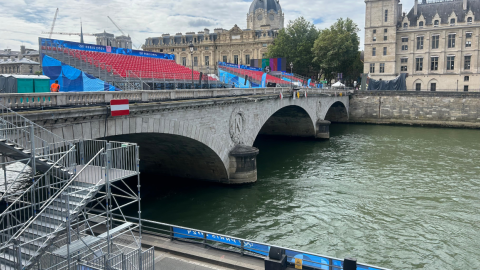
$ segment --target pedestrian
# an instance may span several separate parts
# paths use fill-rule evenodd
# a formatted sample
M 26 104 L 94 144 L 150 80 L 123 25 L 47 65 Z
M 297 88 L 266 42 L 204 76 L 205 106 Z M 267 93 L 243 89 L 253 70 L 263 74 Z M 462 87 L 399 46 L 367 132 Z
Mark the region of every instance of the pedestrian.
M 52 93 L 53 92 L 59 92 L 60 88 L 60 85 L 58 84 L 58 80 L 56 80 L 55 83 L 52 84 L 50 89 Z

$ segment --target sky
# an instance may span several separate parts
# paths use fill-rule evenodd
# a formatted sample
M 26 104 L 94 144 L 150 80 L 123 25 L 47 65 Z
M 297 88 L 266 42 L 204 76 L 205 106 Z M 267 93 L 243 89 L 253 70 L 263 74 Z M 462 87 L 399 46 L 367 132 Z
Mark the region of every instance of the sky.
M 38 48 L 38 37 L 49 37 L 41 32 L 50 30 L 56 8 L 60 8 L 54 31 L 61 32 L 76 33 L 80 32 L 80 21 L 83 21 L 83 33 L 96 33 L 106 31 L 117 36 L 122 34 L 111 22 L 106 16 L 110 16 L 123 31 L 131 36 L 135 48 L 141 46 L 147 37 L 158 37 L 165 33 L 171 34 L 202 31 L 205 27 L 211 30 L 215 28 L 231 29 L 236 23 L 242 29 L 246 28 L 246 16 L 252 0 L 105 0 L 0 0 L 0 49 L 10 48 L 18 51 L 21 45 L 34 49 Z M 360 27 L 361 49 L 363 49 L 365 10 L 364 0 L 279 0 L 285 15 L 285 27 L 289 21 L 301 16 L 315 24 L 317 28 L 322 29 L 327 28 L 339 18 L 351 18 Z M 52 38 L 74 41 L 78 42 L 80 37 L 76 36 L 53 35 Z M 400 0 L 406 12 L 413 6 L 413 0 Z M 85 42 L 95 44 L 95 37 L 85 36 Z

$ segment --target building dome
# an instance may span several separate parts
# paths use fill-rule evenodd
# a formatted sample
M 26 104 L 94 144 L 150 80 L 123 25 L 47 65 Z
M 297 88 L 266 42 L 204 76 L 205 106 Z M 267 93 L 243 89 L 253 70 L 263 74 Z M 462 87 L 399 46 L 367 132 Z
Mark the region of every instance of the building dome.
M 249 13 L 256 13 L 254 12 L 258 9 L 262 9 L 268 12 L 272 10 L 278 13 L 281 11 L 281 7 L 279 3 L 279 0 L 254 0 L 251 5 L 249 11 Z

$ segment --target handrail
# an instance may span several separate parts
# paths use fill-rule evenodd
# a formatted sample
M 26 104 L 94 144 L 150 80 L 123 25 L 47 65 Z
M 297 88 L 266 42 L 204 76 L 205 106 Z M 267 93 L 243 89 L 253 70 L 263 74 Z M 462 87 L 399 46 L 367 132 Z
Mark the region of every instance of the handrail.
M 185 227 L 156 221 L 144 219 L 140 219 L 136 217 L 125 216 L 125 218 L 134 220 L 139 221 L 143 224 L 144 223 L 150 223 L 154 224 L 168 227 L 172 227 L 199 232 L 203 234 L 208 234 L 222 237 L 229 238 L 245 242 L 257 244 L 271 247 L 275 247 L 295 252 L 307 254 L 319 257 L 329 258 L 335 260 L 343 261 L 343 259 L 314 253 L 293 249 L 275 245 L 254 241 L 249 240 L 233 236 L 226 235 L 202 230 Z M 372 267 L 378 269 L 385 270 L 389 270 L 389 269 L 381 267 L 366 264 L 362 263 L 357 263 L 362 266 Z M 89 211 L 98 212 L 102 212 L 96 209 L 92 209 Z M 111 214 L 114 216 L 121 216 L 118 214 Z M 118 221 L 122 221 L 123 220 L 114 219 Z M 146 231 L 143 228 L 142 231 Z M 208 241 L 214 241 L 213 239 Z M 158 228 L 156 229 L 163 230 Z M 219 242 L 222 243 L 224 242 Z
M 48 171 L 49 172 L 54 166 L 54 165 L 58 164 L 58 162 L 64 158 L 70 151 L 74 150 L 75 146 L 73 146 L 72 149 L 71 149 L 66 153 L 52 165 L 49 169 L 49 170 L 40 177 L 37 179 L 40 179 L 44 176 L 45 176 Z M 21 197 L 21 194 L 17 199 L 8 206 L 4 211 L 5 212 L 15 205 Z M 35 187 L 35 186 L 38 182 L 38 180 L 37 181 L 26 190 L 25 190 L 23 194 L 24 194 L 31 189 Z
M 58 198 L 58 196 L 64 192 L 66 188 L 68 188 L 71 183 L 84 171 L 97 156 L 103 152 L 104 148 L 102 148 L 77 174 L 67 183 L 65 185 L 61 190 L 57 192 L 55 196 L 51 198 L 47 201 L 40 207 L 41 211 L 31 220 L 24 226 L 22 230 L 16 233 L 11 239 L 16 239 L 21 235 L 22 235 L 25 230 L 41 215 L 54 200 Z

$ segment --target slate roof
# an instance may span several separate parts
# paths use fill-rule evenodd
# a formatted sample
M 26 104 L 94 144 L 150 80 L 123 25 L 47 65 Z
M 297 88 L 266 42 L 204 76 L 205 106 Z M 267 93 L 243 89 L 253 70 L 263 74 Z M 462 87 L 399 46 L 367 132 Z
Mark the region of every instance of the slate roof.
M 467 5 L 467 10 L 463 10 L 463 0 L 455 0 L 453 1 L 448 1 L 436 3 L 427 3 L 423 4 L 419 3 L 417 9 L 417 16 L 414 15 L 414 6 L 410 11 L 407 16 L 410 22 L 410 26 L 417 26 L 417 21 L 419 17 L 423 14 L 426 21 L 426 25 L 433 25 L 433 17 L 438 13 L 441 19 L 441 24 L 449 24 L 448 19 L 452 12 L 455 12 L 459 22 L 465 22 L 466 18 L 466 15 L 469 10 L 472 10 L 474 14 L 474 21 L 480 21 L 480 1 L 476 0 L 468 0 Z
M 28 59 L 26 58 L 24 58 L 20 60 L 18 59 L 13 60 L 9 59 L 5 61 L 4 61 L 0 59 L 0 65 L 9 64 L 26 64 L 39 65 L 39 63 Z
M 279 0 L 254 0 L 251 5 L 249 11 L 249 13 L 254 13 L 254 11 L 260 8 L 261 8 L 268 11 L 272 10 L 276 12 L 277 14 L 281 9 L 281 7 L 278 1 Z

